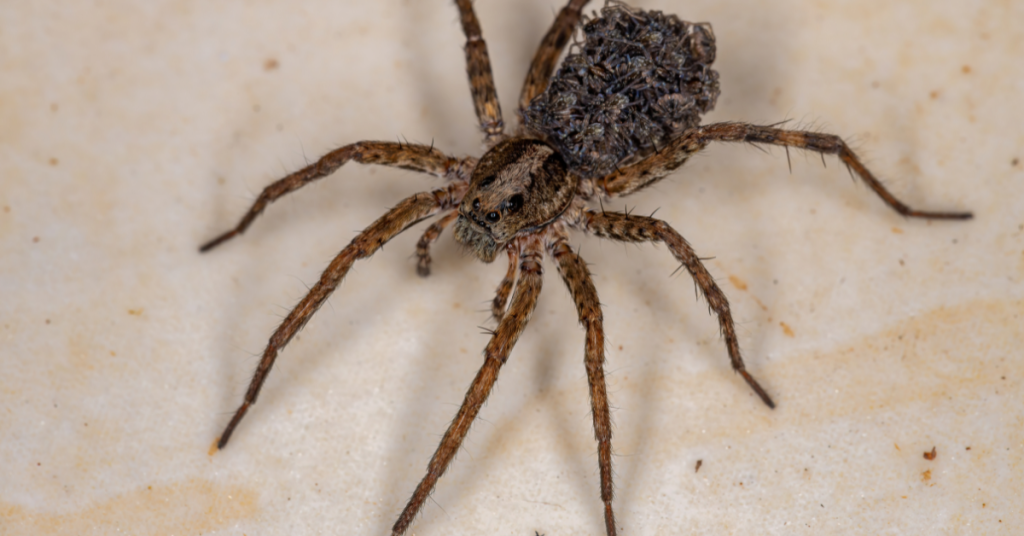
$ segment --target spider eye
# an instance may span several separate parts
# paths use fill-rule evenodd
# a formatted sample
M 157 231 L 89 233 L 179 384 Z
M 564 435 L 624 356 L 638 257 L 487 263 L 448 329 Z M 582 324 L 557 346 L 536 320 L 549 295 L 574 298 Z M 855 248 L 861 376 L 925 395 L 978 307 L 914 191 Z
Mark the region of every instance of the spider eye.
M 497 222 L 500 218 L 500 214 L 495 211 L 494 211 L 487 213 L 486 218 L 488 222 L 493 223 Z
M 514 213 L 520 209 L 523 205 L 524 200 L 522 194 L 515 194 L 506 202 L 505 207 L 508 213 Z
M 475 199 L 472 204 L 473 210 L 479 210 L 480 208 L 480 203 L 479 199 Z
M 479 182 L 478 187 L 483 188 L 485 188 L 495 181 L 495 176 L 492 175 L 484 178 Z

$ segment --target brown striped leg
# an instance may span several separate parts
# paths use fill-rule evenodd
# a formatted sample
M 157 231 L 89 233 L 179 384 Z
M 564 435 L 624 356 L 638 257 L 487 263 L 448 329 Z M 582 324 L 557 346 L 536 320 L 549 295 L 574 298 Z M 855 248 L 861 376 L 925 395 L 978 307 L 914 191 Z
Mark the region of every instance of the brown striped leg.
M 902 216 L 930 219 L 969 219 L 974 216 L 969 212 L 925 211 L 911 208 L 897 198 L 869 171 L 839 136 L 806 131 L 789 130 L 743 123 L 716 123 L 699 127 L 685 132 L 655 154 L 636 164 L 626 167 L 597 181 L 609 196 L 627 194 L 650 185 L 684 163 L 688 157 L 714 141 L 760 143 L 803 149 L 824 154 L 834 154 L 890 207 Z
M 774 408 L 775 404 L 761 386 L 746 370 L 741 354 L 733 320 L 727 298 L 718 286 L 699 258 L 682 236 L 664 222 L 653 218 L 619 213 L 586 211 L 584 225 L 586 230 L 600 237 L 629 242 L 664 242 L 672 253 L 689 272 L 708 302 L 710 308 L 717 314 L 720 326 L 734 370 L 741 375 L 767 406 Z
M 335 171 L 350 160 L 365 164 L 375 164 L 408 169 L 451 179 L 458 179 L 464 174 L 463 161 L 449 156 L 430 146 L 404 144 L 393 142 L 362 141 L 336 149 L 320 158 L 317 162 L 276 181 L 264 189 L 249 210 L 234 229 L 224 233 L 200 247 L 200 252 L 206 252 L 227 240 L 243 233 L 260 213 L 273 201 Z
M 582 9 L 590 0 L 569 0 L 568 4 L 562 8 L 552 25 L 543 39 L 533 58 L 522 88 L 519 103 L 520 110 L 526 109 L 534 98 L 546 90 L 560 54 L 572 36 L 580 20 Z
M 743 123 L 716 123 L 699 128 L 704 132 L 704 139 L 711 141 L 762 143 L 808 150 L 823 154 L 834 154 L 890 207 L 903 216 L 930 219 L 969 219 L 974 216 L 969 212 L 924 211 L 913 209 L 898 199 L 882 185 L 862 163 L 841 138 L 835 135 L 805 131 L 789 130 Z
M 520 267 L 521 274 L 518 280 L 509 310 L 498 326 L 484 352 L 484 363 L 473 381 L 457 414 L 444 435 L 427 468 L 427 473 L 418 486 L 393 527 L 393 536 L 399 536 L 406 532 L 414 518 L 459 449 L 478 413 L 491 391 L 501 367 L 507 360 L 512 349 L 533 313 L 542 284 L 541 248 L 535 247 L 523 251 Z
M 224 448 L 234 430 L 249 409 L 256 401 L 261 388 L 279 353 L 335 290 L 356 260 L 370 256 L 385 243 L 408 227 L 435 213 L 458 205 L 467 188 L 465 183 L 459 182 L 442 189 L 417 194 L 404 200 L 358 235 L 351 243 L 338 254 L 321 275 L 320 279 L 291 311 L 271 337 L 245 395 L 244 400 L 219 438 L 218 449 Z
M 500 323 L 505 312 L 507 301 L 512 290 L 519 262 L 519 250 L 513 242 L 506 249 L 508 256 L 508 267 L 507 272 L 497 289 L 495 297 L 492 302 L 492 317 Z
M 495 87 L 486 44 L 482 36 L 480 25 L 472 6 L 471 0 L 455 0 L 460 13 L 461 22 L 466 39 L 465 51 L 469 81 L 475 109 L 481 128 L 485 134 L 485 142 L 491 146 L 503 136 L 503 123 L 501 110 Z
M 682 165 L 694 154 L 705 148 L 709 142 L 703 138 L 701 129 L 692 129 L 686 131 L 653 154 L 634 164 L 618 169 L 610 174 L 596 180 L 597 187 L 608 197 L 624 196 L 647 187 L 663 178 Z
M 569 290 L 577 309 L 580 322 L 586 329 L 585 362 L 590 392 L 595 438 L 598 443 L 598 454 L 601 484 L 601 499 L 604 504 L 606 530 L 607 536 L 613 536 L 617 533 L 612 506 L 613 492 L 611 449 L 611 423 L 608 397 L 604 373 L 604 346 L 603 319 L 597 292 L 585 263 L 579 256 L 574 253 L 564 241 L 559 241 L 551 249 L 551 253 L 557 262 L 559 271 Z
M 430 246 L 439 238 L 444 229 L 458 217 L 458 212 L 453 210 L 428 227 L 417 243 L 416 250 L 416 254 L 418 259 L 417 266 L 417 273 L 422 277 L 426 277 L 430 275 L 431 257 L 429 251 Z

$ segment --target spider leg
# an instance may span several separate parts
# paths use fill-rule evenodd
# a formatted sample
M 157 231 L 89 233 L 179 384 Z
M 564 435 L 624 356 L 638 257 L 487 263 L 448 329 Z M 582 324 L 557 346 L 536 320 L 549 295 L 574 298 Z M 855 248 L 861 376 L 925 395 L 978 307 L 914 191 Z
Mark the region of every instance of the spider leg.
M 507 302 L 512 290 L 519 262 L 519 250 L 512 242 L 506 249 L 508 256 L 508 267 L 507 272 L 496 291 L 496 295 L 492 302 L 492 315 L 499 323 L 504 315 Z
M 454 0 L 460 13 L 461 22 L 466 39 L 465 51 L 469 81 L 475 109 L 481 128 L 485 134 L 485 142 L 490 146 L 502 137 L 504 128 L 499 100 L 497 96 L 486 44 L 482 36 L 480 25 L 472 6 L 471 0 Z
M 683 132 L 680 136 L 672 140 L 656 152 L 633 164 L 619 169 L 595 181 L 598 188 L 608 197 L 624 196 L 647 187 L 663 178 L 686 162 L 689 157 L 705 148 L 709 142 L 703 138 L 699 129 L 692 129 Z
M 273 201 L 335 171 L 350 160 L 365 164 L 376 164 L 413 170 L 452 180 L 459 179 L 466 179 L 464 167 L 468 159 L 461 160 L 449 156 L 430 146 L 389 142 L 361 141 L 332 151 L 320 158 L 317 162 L 276 181 L 265 188 L 236 227 L 201 246 L 200 251 L 205 252 L 234 237 L 243 233 L 260 213 Z
M 746 369 L 741 354 L 728 300 L 700 259 L 683 237 L 665 222 L 654 218 L 610 212 L 597 212 L 588 210 L 585 214 L 583 223 L 586 230 L 600 237 L 629 242 L 664 242 L 672 253 L 687 269 L 708 302 L 710 308 L 717 314 L 721 331 L 724 337 L 733 369 L 741 375 L 755 392 L 768 407 L 774 408 L 775 404 L 764 390 Z
M 924 211 L 911 208 L 896 197 L 869 171 L 841 138 L 836 135 L 785 129 L 741 123 L 717 123 L 699 127 L 685 132 L 656 153 L 635 164 L 616 171 L 599 180 L 599 184 L 608 196 L 625 195 L 650 185 L 680 166 L 693 154 L 701 150 L 713 141 L 760 143 L 803 149 L 823 154 L 834 154 L 890 207 L 902 216 L 932 219 L 969 219 L 974 216 L 969 212 Z
M 430 246 L 437 241 L 444 229 L 458 217 L 458 212 L 453 210 L 428 227 L 417 243 L 416 250 L 416 254 L 418 259 L 417 266 L 417 272 L 421 277 L 425 277 L 429 276 L 430 272 L 431 257 L 429 251 Z
M 560 54 L 571 37 L 580 20 L 582 9 L 590 0 L 569 0 L 566 6 L 562 8 L 552 25 L 544 37 L 533 58 L 522 88 L 519 103 L 520 110 L 526 109 L 534 98 L 546 90 Z
M 585 262 L 571 250 L 564 240 L 559 240 L 549 250 L 557 262 L 559 271 L 576 305 L 580 322 L 586 328 L 585 361 L 590 392 L 595 438 L 598 443 L 598 455 L 601 484 L 601 499 L 604 503 L 606 531 L 608 536 L 616 535 L 616 528 L 612 506 L 613 492 L 611 448 L 611 423 L 608 397 L 604 373 L 604 345 L 603 318 L 596 290 Z
M 445 433 L 435 453 L 429 462 L 426 475 L 419 484 L 393 527 L 392 536 L 399 536 L 406 532 L 414 518 L 440 478 L 446 470 L 465 438 L 480 409 L 488 397 L 501 368 L 533 313 L 541 288 L 543 271 L 540 263 L 543 252 L 541 246 L 529 243 L 523 252 L 520 267 L 521 274 L 516 285 L 510 308 L 496 329 L 484 352 L 484 363 L 473 381 L 457 414 Z
M 890 207 L 902 216 L 930 219 L 969 219 L 973 217 L 971 212 L 924 211 L 913 209 L 901 201 L 885 188 L 879 180 L 867 169 L 839 136 L 807 131 L 790 130 L 742 123 L 715 123 L 701 128 L 707 141 L 716 141 L 762 143 L 804 149 L 824 154 L 834 154 L 886 203 Z
M 259 393 L 279 353 L 335 290 L 356 260 L 370 256 L 385 243 L 408 227 L 437 212 L 457 205 L 468 187 L 465 183 L 459 182 L 442 189 L 417 194 L 402 201 L 362 232 L 334 258 L 322 274 L 320 279 L 291 311 L 271 337 L 251 381 L 242 403 L 218 440 L 218 449 L 224 449 L 233 432 L 250 407 L 256 402 Z

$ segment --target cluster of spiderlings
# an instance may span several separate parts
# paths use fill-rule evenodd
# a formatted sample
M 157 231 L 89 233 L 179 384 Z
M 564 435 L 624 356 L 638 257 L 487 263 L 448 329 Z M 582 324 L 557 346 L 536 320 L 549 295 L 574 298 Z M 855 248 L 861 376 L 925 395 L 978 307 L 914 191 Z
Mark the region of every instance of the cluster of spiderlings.
M 524 112 L 524 123 L 528 130 L 545 138 L 561 152 L 574 172 L 583 177 L 596 177 L 608 174 L 618 166 L 651 153 L 685 129 L 698 126 L 701 115 L 713 108 L 719 94 L 718 73 L 709 67 L 715 58 L 715 40 L 710 25 L 690 23 L 658 11 L 643 11 L 610 1 L 596 18 L 586 20 L 583 26 L 584 42 L 576 41 L 544 93 L 535 98 Z

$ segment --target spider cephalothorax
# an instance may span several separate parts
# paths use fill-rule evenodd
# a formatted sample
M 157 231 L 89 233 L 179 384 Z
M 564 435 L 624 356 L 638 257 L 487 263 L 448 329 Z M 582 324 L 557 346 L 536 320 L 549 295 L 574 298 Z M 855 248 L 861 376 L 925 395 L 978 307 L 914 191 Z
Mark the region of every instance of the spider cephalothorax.
M 490 148 L 480 159 L 452 157 L 430 146 L 364 141 L 338 148 L 313 164 L 267 186 L 237 226 L 199 248 L 204 252 L 245 231 L 270 202 L 332 172 L 350 160 L 413 170 L 447 179 L 446 186 L 406 198 L 363 231 L 335 257 L 312 288 L 272 334 L 244 399 L 218 441 L 222 449 L 256 398 L 278 354 L 338 286 L 356 260 L 370 256 L 391 238 L 424 219 L 440 214 L 417 243 L 418 273 L 429 275 L 431 245 L 453 221 L 455 239 L 485 262 L 492 262 L 500 251 L 508 253 L 508 270 L 497 291 L 492 310 L 498 324 L 484 352 L 484 362 L 428 466 L 428 470 L 393 527 L 393 536 L 404 534 L 458 450 L 536 306 L 542 283 L 542 260 L 551 259 L 569 290 L 586 333 L 585 362 L 598 453 L 605 531 L 611 536 L 617 531 L 613 510 L 611 423 L 604 373 L 604 333 L 600 302 L 585 261 L 569 247 L 570 230 L 625 242 L 661 242 L 689 273 L 717 317 L 732 366 L 769 408 L 775 404 L 744 366 L 728 300 L 685 239 L 667 223 L 653 218 L 596 209 L 592 201 L 628 195 L 660 180 L 712 142 L 745 142 L 797 148 L 836 156 L 895 211 L 904 216 L 937 219 L 968 219 L 971 213 L 915 211 L 892 195 L 867 169 L 839 136 L 741 123 L 700 124 L 700 115 L 712 107 L 719 91 L 717 74 L 709 68 L 715 54 L 711 25 L 689 23 L 659 12 L 646 12 L 609 0 L 600 15 L 585 24 L 584 37 L 554 79 L 555 62 L 580 22 L 585 0 L 569 0 L 544 38 L 529 69 L 518 104 L 526 125 L 514 136 L 506 137 L 486 47 L 470 0 L 455 0 L 467 40 L 465 50 L 472 96 L 480 127 Z
M 498 251 L 521 231 L 539 228 L 553 221 L 567 208 L 574 196 L 578 180 L 575 175 L 570 174 L 561 155 L 543 141 L 524 138 L 516 138 L 501 142 L 481 157 L 474 171 L 454 228 L 455 239 L 485 262 L 493 261 Z

